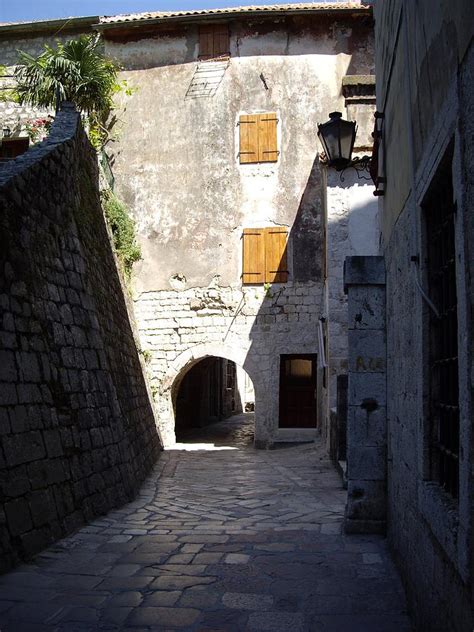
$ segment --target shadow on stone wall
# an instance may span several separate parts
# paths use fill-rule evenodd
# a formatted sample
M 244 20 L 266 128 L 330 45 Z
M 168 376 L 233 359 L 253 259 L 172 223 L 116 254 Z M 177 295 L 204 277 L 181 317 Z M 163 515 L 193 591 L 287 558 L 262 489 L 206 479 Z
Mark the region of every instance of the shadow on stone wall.
M 132 499 L 159 455 L 160 444 L 122 287 L 100 205 L 97 160 L 73 108 L 65 104 L 57 117 L 49 139 L 0 170 L 0 371 L 0 571 L 4 571 L 99 515 Z

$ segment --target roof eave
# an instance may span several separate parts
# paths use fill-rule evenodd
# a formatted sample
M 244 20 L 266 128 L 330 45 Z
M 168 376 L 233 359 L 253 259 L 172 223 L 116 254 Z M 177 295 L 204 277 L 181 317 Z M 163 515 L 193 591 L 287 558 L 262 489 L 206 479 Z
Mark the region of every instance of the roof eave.
M 88 16 L 86 17 L 78 17 L 62 19 L 22 23 L 16 23 L 0 25 L 0 38 L 5 35 L 21 33 L 26 35 L 31 34 L 44 33 L 51 32 L 56 34 L 78 30 L 83 27 L 92 27 L 99 22 L 101 16 Z
M 192 15 L 182 15 L 153 18 L 146 18 L 105 23 L 103 22 L 93 25 L 93 28 L 101 32 L 107 30 L 125 28 L 138 28 L 146 26 L 176 22 L 195 22 L 217 20 L 226 20 L 244 17 L 250 19 L 254 18 L 267 17 L 275 18 L 276 17 L 290 15 L 311 15 L 318 16 L 322 15 L 349 14 L 355 14 L 358 16 L 372 16 L 372 7 L 366 7 L 327 9 L 307 9 L 272 11 L 264 10 L 211 13 Z

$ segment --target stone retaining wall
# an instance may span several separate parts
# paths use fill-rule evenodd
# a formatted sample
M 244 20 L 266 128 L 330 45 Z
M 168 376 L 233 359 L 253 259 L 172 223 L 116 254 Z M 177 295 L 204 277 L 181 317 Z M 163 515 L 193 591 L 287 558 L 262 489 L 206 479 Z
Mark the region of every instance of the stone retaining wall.
M 79 116 L 68 106 L 58 116 L 49 139 L 0 170 L 0 475 L 0 570 L 4 571 L 98 515 L 131 499 L 158 456 L 160 444 L 118 271 L 100 205 L 96 156 L 79 124 Z

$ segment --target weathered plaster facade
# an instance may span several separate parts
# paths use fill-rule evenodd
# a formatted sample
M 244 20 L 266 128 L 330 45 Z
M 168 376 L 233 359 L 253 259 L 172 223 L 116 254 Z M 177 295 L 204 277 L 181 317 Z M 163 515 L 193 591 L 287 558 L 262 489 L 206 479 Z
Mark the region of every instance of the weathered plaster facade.
M 248 371 L 256 391 L 256 442 L 262 446 L 280 439 L 314 436 L 314 432 L 278 429 L 279 362 L 281 354 L 318 354 L 318 319 L 328 317 L 326 244 L 330 230 L 333 243 L 340 242 L 338 254 L 330 253 L 331 271 L 341 270 L 329 301 L 340 309 L 333 328 L 338 358 L 333 370 L 344 370 L 346 328 L 337 325 L 346 309 L 342 290 L 342 262 L 349 232 L 356 241 L 358 230 L 350 229 L 350 209 L 373 198 L 368 188 L 355 186 L 345 190 L 336 183 L 326 202 L 326 168 L 320 165 L 316 128 L 335 108 L 344 111 L 342 80 L 346 74 L 369 75 L 373 72 L 370 10 L 358 8 L 359 12 L 331 15 L 330 11 L 299 16 L 241 16 L 230 20 L 230 60 L 213 97 L 189 98 L 187 90 L 198 72 L 198 22 L 155 25 L 153 31 L 114 24 L 103 30 L 106 52 L 123 66 L 122 75 L 136 91 L 127 101 L 119 139 L 114 151 L 114 167 L 120 195 L 128 202 L 136 219 L 144 260 L 136 267 L 135 306 L 144 348 L 151 352 L 151 378 L 156 390 L 163 435 L 170 444 L 173 440 L 172 381 L 195 360 L 210 353 L 231 359 Z M 288 283 L 261 286 L 241 287 L 243 228 L 281 226 L 288 227 Z M 265 164 L 239 164 L 239 115 L 258 112 L 277 112 L 279 161 Z M 318 376 L 318 427 L 325 432 L 328 400 L 321 369 Z
M 387 178 L 385 195 L 381 205 L 383 251 L 387 269 L 387 413 L 388 435 L 388 535 L 406 582 L 418 629 L 429 631 L 471 631 L 473 626 L 472 600 L 473 546 L 473 479 L 472 392 L 473 386 L 472 345 L 472 275 L 473 271 L 472 178 L 473 50 L 474 14 L 471 1 L 438 2 L 398 0 L 375 5 L 378 78 L 377 108 L 384 113 L 384 174 Z M 451 142 L 453 147 L 451 171 L 454 201 L 456 205 L 454 228 L 457 304 L 459 399 L 459 498 L 451 496 L 436 482 L 430 458 L 433 448 L 430 444 L 429 397 L 429 308 L 418 287 L 428 293 L 426 225 L 421 206 L 431 185 L 436 182 L 440 163 Z
M 253 10 L 149 20 L 146 14 L 70 23 L 9 26 L 0 36 L 0 63 L 15 63 L 17 47 L 35 53 L 59 38 L 97 29 L 103 36 L 106 53 L 120 62 L 123 77 L 135 91 L 122 98 L 118 139 L 113 145 L 113 166 L 119 195 L 129 204 L 137 226 L 144 259 L 136 266 L 134 294 L 142 348 L 150 356 L 149 371 L 161 420 L 160 429 L 168 445 L 174 442 L 173 397 L 190 361 L 206 355 L 210 344 L 214 353 L 235 361 L 249 376 L 256 390 L 256 440 L 260 446 L 281 439 L 314 437 L 320 431 L 329 442 L 327 423 L 328 407 L 335 402 L 337 374 L 347 372 L 347 307 L 342 285 L 343 257 L 377 252 L 376 206 L 371 187 L 347 173 L 343 182 L 335 172 L 320 162 L 317 123 L 326 120 L 330 111 L 339 110 L 360 123 L 356 151 L 365 154 L 371 141 L 373 102 L 373 42 L 371 9 L 356 3 L 340 3 L 272 12 Z M 317 386 L 318 430 L 293 431 L 278 429 L 280 354 L 319 354 L 318 332 L 320 318 L 324 319 L 329 380 L 319 365 Z M 283 226 L 288 230 L 288 283 L 242 287 L 242 229 Z M 276 163 L 239 164 L 239 115 L 271 111 L 276 113 L 279 157 Z M 199 63 L 199 25 L 216 20 L 230 26 L 230 60 Z M 201 80 L 202 72 L 218 77 L 215 87 L 205 97 L 193 98 L 191 87 Z M 4 120 L 21 122 L 31 111 L 3 105 Z M 181 358 L 186 358 L 174 382 L 169 380 Z

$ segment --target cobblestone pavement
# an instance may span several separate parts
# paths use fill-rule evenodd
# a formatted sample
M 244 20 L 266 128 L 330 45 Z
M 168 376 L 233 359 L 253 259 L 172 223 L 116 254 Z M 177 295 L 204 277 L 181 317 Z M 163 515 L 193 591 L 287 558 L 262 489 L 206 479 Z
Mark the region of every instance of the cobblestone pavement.
M 255 451 L 251 444 L 251 416 L 246 415 L 209 427 L 199 445 L 192 438 L 163 454 L 137 499 L 51 547 L 29 564 L 0 578 L 0 632 L 123 630 L 259 631 L 280 632 L 408 632 L 411 628 L 405 609 L 403 590 L 382 538 L 340 534 L 345 497 L 338 477 L 321 448 L 314 444 L 285 446 L 269 451 Z

